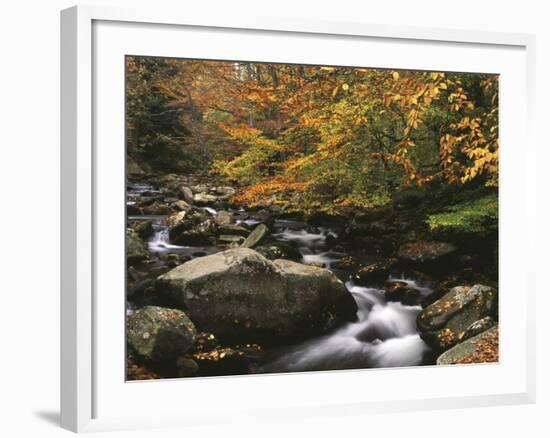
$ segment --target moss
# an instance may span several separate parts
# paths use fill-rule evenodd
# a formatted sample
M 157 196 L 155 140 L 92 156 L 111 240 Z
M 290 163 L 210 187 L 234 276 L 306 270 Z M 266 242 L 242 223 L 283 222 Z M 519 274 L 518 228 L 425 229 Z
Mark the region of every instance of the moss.
M 498 221 L 498 198 L 497 194 L 491 194 L 475 200 L 460 203 L 447 208 L 444 212 L 430 215 L 427 217 L 426 221 L 431 231 L 453 231 L 480 234 L 484 234 L 497 229 Z

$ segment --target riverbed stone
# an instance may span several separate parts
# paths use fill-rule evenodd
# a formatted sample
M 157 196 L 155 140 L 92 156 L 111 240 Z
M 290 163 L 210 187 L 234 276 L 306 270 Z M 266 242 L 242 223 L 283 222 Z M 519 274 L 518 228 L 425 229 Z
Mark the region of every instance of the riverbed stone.
M 401 302 L 406 305 L 413 306 L 418 305 L 421 299 L 421 295 L 419 290 L 412 287 L 406 282 L 397 280 L 386 283 L 385 293 L 385 297 L 387 301 Z
M 146 206 L 145 205 L 142 209 L 144 214 L 155 215 L 164 215 L 168 214 L 172 212 L 172 209 L 166 204 L 156 201 L 154 201 L 153 204 Z
M 158 277 L 156 284 L 156 291 L 179 308 L 184 309 L 191 319 L 202 329 L 214 333 L 217 337 L 247 342 L 263 340 L 276 342 L 283 340 L 302 338 L 322 333 L 342 321 L 355 320 L 357 308 L 354 299 L 339 279 L 330 271 L 285 260 L 271 261 L 250 248 L 237 248 L 192 260 Z
M 486 317 L 496 318 L 498 303 L 497 291 L 491 287 L 479 284 L 472 286 L 459 286 L 455 287 L 441 298 L 425 308 L 418 314 L 417 325 L 420 335 L 429 345 L 438 350 L 445 350 L 451 348 L 463 339 L 465 332 L 473 323 Z
M 270 242 L 256 247 L 254 249 L 265 257 L 271 260 L 280 259 L 287 259 L 294 260 L 298 261 L 302 259 L 302 255 L 296 247 L 292 244 L 288 242 L 278 241 L 274 242 Z
M 219 186 L 214 189 L 215 193 L 219 195 L 228 197 L 233 196 L 236 192 L 236 191 L 233 187 L 227 186 Z
M 217 196 L 206 193 L 199 193 L 194 195 L 194 203 L 198 205 L 205 205 L 214 204 L 217 200 L 218 202 L 218 198 Z
M 166 218 L 166 222 L 169 228 L 169 235 L 171 242 L 180 245 L 200 246 L 213 244 L 215 240 L 215 235 L 217 226 L 211 214 L 204 210 L 193 206 L 191 209 L 172 214 Z
M 195 194 L 204 193 L 208 193 L 209 189 L 209 187 L 205 184 L 198 184 L 190 187 L 194 195 Z
M 499 358 L 499 332 L 498 325 L 495 325 L 487 330 L 454 346 L 440 355 L 437 360 L 437 365 L 464 364 L 494 362 L 498 362 Z
M 184 200 L 176 200 L 178 201 L 174 201 L 171 205 L 175 210 L 180 211 L 187 211 L 191 209 L 192 207 L 192 205 L 186 201 Z
M 192 204 L 194 200 L 194 198 L 192 190 L 188 186 L 184 184 L 180 184 L 177 188 L 177 195 L 179 199 L 184 201 L 188 203 L 188 204 Z
M 149 254 L 147 246 L 143 240 L 140 237 L 137 232 L 132 229 L 128 228 L 126 232 L 126 255 L 128 263 L 132 264 L 138 262 L 142 261 L 147 259 Z
M 388 278 L 391 268 L 395 261 L 394 259 L 389 259 L 385 260 L 381 260 L 372 262 L 359 263 L 359 267 L 352 277 L 354 282 L 358 285 L 365 286 L 384 282 Z
M 127 317 L 127 341 L 131 349 L 137 354 L 146 360 L 155 361 L 167 360 L 183 354 L 194 345 L 196 334 L 196 327 L 183 311 L 155 306 L 146 306 L 136 311 Z
M 260 244 L 267 236 L 269 233 L 268 227 L 264 224 L 260 224 L 250 233 L 246 239 L 241 245 L 241 247 L 246 248 L 253 248 Z
M 472 337 L 476 336 L 481 333 L 493 327 L 496 323 L 489 315 L 473 323 L 464 331 L 462 336 L 459 336 L 461 341 L 463 341 Z
M 151 236 L 154 232 L 153 225 L 153 221 L 149 219 L 141 221 L 137 221 L 132 227 L 133 229 L 140 237 L 145 239 Z
M 230 212 L 223 210 L 221 210 L 217 212 L 215 219 L 216 223 L 221 226 L 223 225 L 227 225 L 231 224 L 232 220 L 232 216 Z

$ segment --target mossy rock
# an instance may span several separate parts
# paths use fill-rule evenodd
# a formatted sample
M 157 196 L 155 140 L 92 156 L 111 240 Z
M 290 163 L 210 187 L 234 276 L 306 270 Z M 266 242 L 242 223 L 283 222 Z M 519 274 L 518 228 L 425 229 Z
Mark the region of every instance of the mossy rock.
M 242 342 L 271 341 L 275 342 L 318 335 L 341 322 L 355 319 L 357 307 L 353 298 L 344 285 L 333 273 L 327 270 L 282 259 L 271 261 L 252 249 L 238 248 L 191 260 L 161 276 L 156 280 L 156 289 L 160 296 L 186 312 L 201 329 L 213 333 L 218 337 Z
M 437 365 L 464 364 L 494 362 L 498 362 L 499 356 L 499 334 L 498 325 L 497 325 L 465 341 L 458 344 L 452 348 L 440 355 L 437 360 Z
M 137 232 L 133 230 L 128 228 L 126 234 L 126 255 L 128 263 L 133 264 L 145 260 L 149 257 L 148 249 L 146 244 L 140 237 Z
M 141 357 L 150 361 L 160 361 L 174 358 L 185 353 L 194 345 L 196 334 L 195 326 L 183 311 L 155 306 L 146 306 L 136 311 L 127 317 L 127 341 L 132 350 Z
M 417 326 L 421 337 L 432 347 L 437 350 L 445 350 L 451 348 L 463 339 L 465 333 L 472 324 L 488 316 L 495 319 L 498 307 L 498 298 L 497 291 L 488 286 L 478 284 L 473 286 L 459 286 L 455 287 L 441 298 L 428 306 L 417 315 Z

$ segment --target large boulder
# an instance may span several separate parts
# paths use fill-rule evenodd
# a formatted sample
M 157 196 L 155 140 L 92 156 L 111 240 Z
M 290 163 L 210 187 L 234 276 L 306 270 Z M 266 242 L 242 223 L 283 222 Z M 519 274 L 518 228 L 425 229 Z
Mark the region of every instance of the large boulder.
M 498 362 L 499 358 L 499 337 L 498 324 L 491 328 L 465 341 L 458 344 L 440 355 L 437 360 L 437 365 L 462 364 L 494 362 Z
M 147 259 L 149 255 L 147 246 L 143 240 L 140 237 L 137 232 L 132 229 L 128 228 L 126 232 L 126 255 L 128 263 L 132 264 L 137 262 L 142 261 Z
M 146 360 L 157 361 L 172 359 L 184 353 L 194 345 L 196 334 L 195 326 L 187 316 L 180 310 L 166 308 L 154 306 L 146 306 L 136 311 L 127 317 L 126 326 L 127 330 L 126 334 L 128 344 L 134 352 Z
M 441 298 L 425 308 L 417 316 L 417 326 L 421 336 L 429 345 L 438 350 L 445 350 L 451 348 L 463 339 L 465 333 L 473 323 L 487 317 L 496 318 L 498 303 L 498 296 L 496 290 L 488 286 L 478 284 L 471 287 L 465 286 L 455 287 Z
M 322 333 L 341 321 L 355 319 L 357 308 L 354 300 L 341 281 L 330 271 L 285 260 L 270 261 L 252 249 L 237 248 L 192 260 L 159 277 L 156 282 L 156 288 L 159 294 L 170 300 L 186 312 L 201 329 L 213 333 L 219 337 L 246 342 L 257 341 L 277 341 L 302 338 Z
M 437 241 L 415 241 L 417 242 L 407 243 L 401 246 L 398 251 L 398 258 L 407 262 L 420 263 L 433 262 L 438 261 L 456 251 L 456 247 L 449 243 Z

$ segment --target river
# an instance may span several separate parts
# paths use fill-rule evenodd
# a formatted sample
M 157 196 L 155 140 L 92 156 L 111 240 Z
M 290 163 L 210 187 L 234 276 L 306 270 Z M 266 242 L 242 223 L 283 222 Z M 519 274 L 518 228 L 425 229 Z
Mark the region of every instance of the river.
M 382 367 L 411 366 L 433 363 L 430 349 L 419 336 L 416 326 L 416 317 L 422 308 L 415 305 L 411 306 L 387 301 L 381 285 L 355 285 L 348 274 L 334 267 L 335 263 L 350 253 L 346 250 L 342 251 L 341 244 L 337 250 L 327 243 L 327 238 L 339 239 L 337 231 L 328 226 L 314 228 L 303 222 L 286 218 L 275 220 L 272 226 L 273 236 L 276 240 L 292 244 L 300 252 L 302 263 L 322 266 L 334 272 L 337 276 L 345 281 L 345 285 L 357 303 L 357 321 L 344 324 L 323 336 L 293 345 L 276 348 L 268 352 L 266 361 L 259 366 L 258 372 L 283 372 Z M 128 216 L 129 220 L 152 219 L 154 232 L 146 243 L 152 256 L 168 253 L 178 253 L 190 258 L 211 254 L 228 248 L 219 246 L 201 247 L 178 246 L 170 242 L 165 217 L 161 215 L 147 216 Z M 393 272 L 387 281 L 397 280 L 406 282 L 408 286 L 417 290 L 422 297 L 432 293 L 432 289 L 427 285 L 400 272 Z M 128 189 L 128 202 L 132 203 L 144 193 L 154 193 L 154 187 L 144 183 L 132 183 Z M 231 212 L 236 224 L 244 224 L 251 228 L 260 222 L 251 218 L 247 211 L 226 209 Z M 202 207 L 214 215 L 217 211 L 210 207 Z M 130 311 L 140 304 L 129 302 Z

